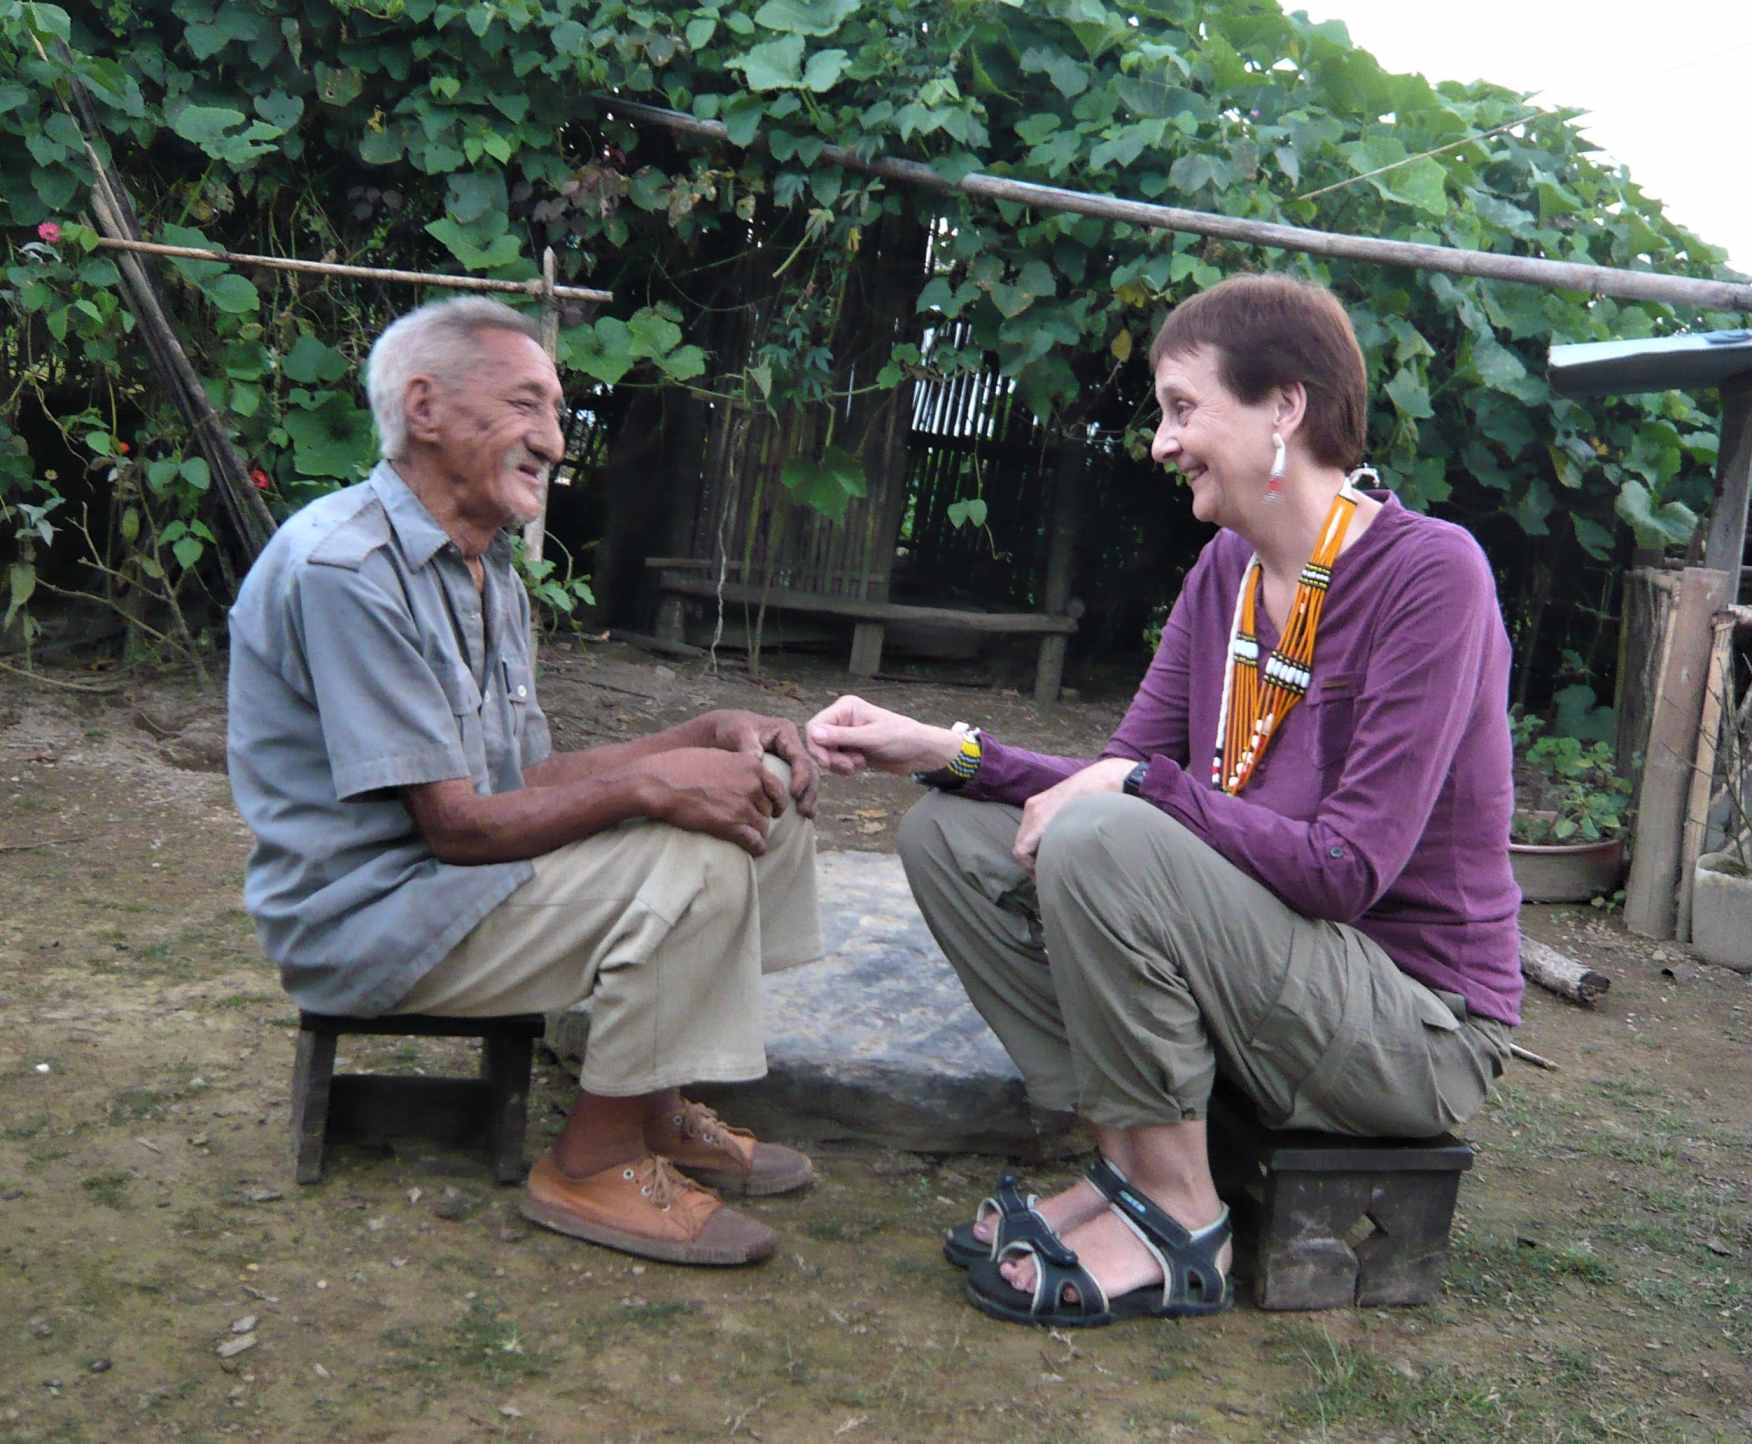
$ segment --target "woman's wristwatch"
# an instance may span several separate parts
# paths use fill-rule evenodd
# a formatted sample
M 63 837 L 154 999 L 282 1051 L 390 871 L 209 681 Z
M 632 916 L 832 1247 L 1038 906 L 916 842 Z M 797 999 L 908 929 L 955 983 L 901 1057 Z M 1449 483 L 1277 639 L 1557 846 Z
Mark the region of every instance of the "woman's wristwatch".
M 977 774 L 982 760 L 982 735 L 980 729 L 958 721 L 950 729 L 960 737 L 959 750 L 943 768 L 912 773 L 913 780 L 920 784 L 948 790 L 958 789 Z
M 1125 795 L 1136 797 L 1142 797 L 1142 787 L 1149 769 L 1149 762 L 1146 760 L 1137 764 L 1125 777 L 1122 784 L 1122 790 Z

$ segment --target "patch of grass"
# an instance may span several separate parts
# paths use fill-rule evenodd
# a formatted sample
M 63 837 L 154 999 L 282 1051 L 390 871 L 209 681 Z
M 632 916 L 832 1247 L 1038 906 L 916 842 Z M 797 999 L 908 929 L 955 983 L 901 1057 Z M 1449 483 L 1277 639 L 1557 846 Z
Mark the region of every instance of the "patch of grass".
M 1510 1371 L 1475 1373 L 1442 1363 L 1420 1368 L 1410 1359 L 1395 1366 L 1364 1347 L 1337 1343 L 1325 1330 L 1302 1324 L 1289 1332 L 1290 1357 L 1307 1371 L 1308 1385 L 1286 1403 L 1279 1423 L 1281 1436 L 1358 1438 L 1389 1431 L 1393 1438 L 1451 1444 L 1496 1444 L 1508 1438 L 1560 1441 L 1669 1437 L 1658 1409 L 1601 1397 L 1590 1358 L 1576 1349 L 1522 1376 Z
M 804 1233 L 814 1241 L 856 1244 L 879 1233 L 889 1226 L 889 1220 L 866 1215 L 862 1216 L 813 1219 L 804 1225 Z
M 467 1311 L 451 1326 L 446 1349 L 458 1365 L 474 1368 L 496 1386 L 541 1375 L 548 1371 L 545 1357 L 525 1344 L 518 1324 L 492 1299 L 478 1297 L 468 1302 Z
M 1572 1280 L 1597 1287 L 1616 1282 L 1616 1272 L 1609 1262 L 1588 1249 L 1573 1245 L 1555 1249 L 1539 1245 L 1527 1246 L 1514 1239 L 1479 1241 L 1457 1236 L 1451 1246 L 1447 1285 L 1448 1294 L 1495 1306 L 1518 1296 L 1533 1302 L 1549 1298 L 1559 1281 Z
M 276 995 L 236 993 L 213 1001 L 207 1006 L 219 1010 L 246 1010 L 260 1006 L 274 1004 L 280 1001 Z
M 118 1125 L 161 1117 L 167 1104 L 175 1101 L 177 1095 L 146 1087 L 132 1087 L 122 1090 L 111 1098 L 108 1110 L 108 1119 L 111 1124 Z
M 132 1175 L 123 1170 L 112 1170 L 88 1176 L 81 1180 L 81 1186 L 96 1203 L 113 1208 L 120 1209 L 126 1205 L 128 1186 L 132 1180 Z
M 14 1142 L 28 1141 L 39 1136 L 51 1123 L 50 1115 L 44 1113 L 18 1123 L 8 1124 L 0 1128 L 0 1140 Z

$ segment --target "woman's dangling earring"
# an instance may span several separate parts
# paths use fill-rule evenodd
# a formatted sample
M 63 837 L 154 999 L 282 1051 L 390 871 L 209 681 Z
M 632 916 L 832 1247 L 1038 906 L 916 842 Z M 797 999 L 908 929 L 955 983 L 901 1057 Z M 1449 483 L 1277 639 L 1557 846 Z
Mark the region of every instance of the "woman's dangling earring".
M 1274 431 L 1272 438 L 1275 451 L 1264 492 L 1264 498 L 1268 501 L 1276 501 L 1282 498 L 1284 477 L 1286 468 L 1286 454 L 1284 442 L 1280 434 Z

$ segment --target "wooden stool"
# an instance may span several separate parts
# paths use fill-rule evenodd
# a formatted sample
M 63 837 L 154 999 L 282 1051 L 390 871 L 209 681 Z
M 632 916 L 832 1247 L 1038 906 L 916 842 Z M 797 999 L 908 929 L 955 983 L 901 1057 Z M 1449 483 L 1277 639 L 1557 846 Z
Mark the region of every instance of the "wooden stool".
M 310 1184 L 322 1178 L 326 1142 L 332 1140 L 377 1142 L 392 1136 L 413 1136 L 451 1146 L 484 1146 L 495 1178 L 502 1183 L 521 1182 L 526 1170 L 524 1151 L 533 1044 L 545 1031 L 545 1015 L 529 1014 L 481 1018 L 453 1018 L 408 1014 L 363 1018 L 301 1013 L 292 1090 L 292 1122 L 298 1183 Z M 342 1034 L 482 1038 L 479 1078 L 333 1074 L 337 1039 Z
M 1472 1145 L 1446 1134 L 1423 1140 L 1357 1138 L 1309 1131 L 1273 1131 L 1260 1124 L 1250 1102 L 1221 1087 L 1211 1100 L 1208 1134 L 1213 1172 L 1220 1195 L 1230 1204 L 1235 1221 L 1236 1274 L 1252 1279 L 1255 1302 L 1263 1309 L 1302 1309 L 1426 1303 L 1440 1295 L 1447 1257 L 1449 1233 L 1461 1175 L 1473 1162 Z

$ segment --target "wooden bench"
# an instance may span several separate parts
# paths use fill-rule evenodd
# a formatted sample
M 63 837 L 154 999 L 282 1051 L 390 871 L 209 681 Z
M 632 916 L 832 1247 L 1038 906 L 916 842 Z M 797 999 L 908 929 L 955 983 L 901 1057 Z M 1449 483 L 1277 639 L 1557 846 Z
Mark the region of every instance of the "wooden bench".
M 449 1146 L 484 1148 L 497 1182 L 521 1182 L 526 1170 L 524 1151 L 533 1044 L 545 1031 L 545 1015 L 529 1014 L 481 1018 L 450 1018 L 411 1014 L 362 1018 L 301 1013 L 292 1088 L 292 1124 L 298 1183 L 309 1184 L 321 1180 L 328 1141 L 381 1142 L 392 1137 L 415 1137 Z M 333 1073 L 337 1040 L 341 1035 L 481 1038 L 480 1076 L 473 1078 Z
M 859 677 L 873 676 L 880 668 L 886 625 L 896 622 L 925 628 L 991 634 L 1041 636 L 1034 691 L 1035 701 L 1048 705 L 1058 700 L 1069 637 L 1078 626 L 1073 616 L 1031 612 L 982 612 L 907 604 L 727 580 L 720 584 L 704 560 L 652 557 L 645 564 L 657 571 L 659 591 L 664 595 L 657 617 L 657 637 L 670 644 L 683 641 L 683 599 L 723 600 L 726 604 L 804 613 L 852 621 L 853 635 L 848 672 Z
M 1461 1175 L 1474 1161 L 1471 1145 L 1448 1134 L 1420 1140 L 1358 1138 L 1307 1131 L 1274 1131 L 1261 1126 L 1250 1102 L 1221 1086 L 1211 1101 L 1208 1133 L 1212 1167 L 1220 1195 L 1229 1203 L 1235 1220 L 1236 1278 L 1250 1278 L 1258 1307 L 1274 1310 L 1417 1304 L 1439 1297 L 1447 1260 L 1449 1233 Z

